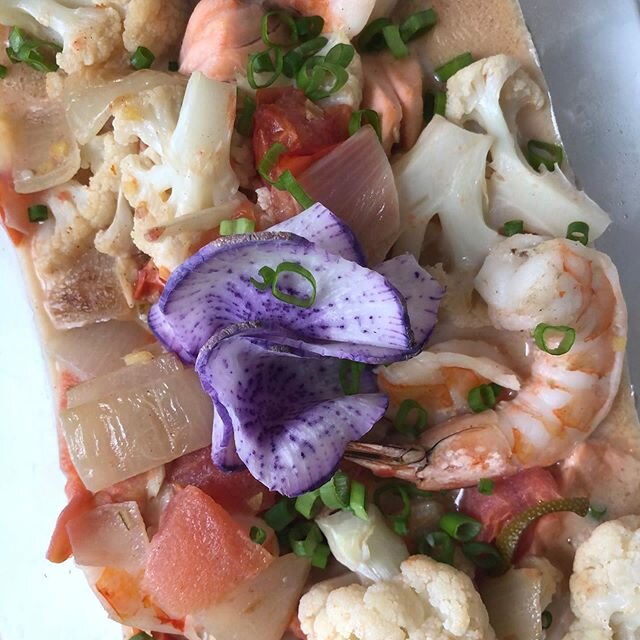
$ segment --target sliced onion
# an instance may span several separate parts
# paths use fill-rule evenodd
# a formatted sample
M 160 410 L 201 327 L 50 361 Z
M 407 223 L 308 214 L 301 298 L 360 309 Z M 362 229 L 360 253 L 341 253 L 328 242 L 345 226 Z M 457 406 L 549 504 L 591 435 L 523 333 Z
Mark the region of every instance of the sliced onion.
M 122 357 L 152 342 L 152 338 L 146 329 L 138 322 L 113 320 L 108 322 L 92 324 L 86 326 L 65 331 L 56 331 L 46 340 L 47 353 L 53 357 L 60 367 L 69 371 L 81 379 L 97 377 L 123 366 Z
M 181 369 L 158 378 L 158 371 L 152 367 L 148 369 L 148 380 L 137 379 L 137 386 L 127 389 L 117 378 L 126 381 L 131 374 L 125 368 L 109 376 L 109 384 L 122 390 L 103 395 L 96 399 L 62 412 L 60 418 L 62 430 L 75 468 L 86 487 L 95 493 L 116 483 L 175 459 L 187 453 L 205 447 L 211 443 L 212 408 L 210 400 L 202 390 L 196 374 L 192 369 Z M 92 386 L 95 391 L 100 383 L 94 380 Z
M 300 183 L 310 196 L 332 211 L 349 225 L 362 246 L 370 266 L 375 266 L 383 260 L 398 236 L 400 227 L 398 197 L 391 167 L 374 131 L 370 126 L 366 126 L 326 156 L 315 163 L 300 177 Z
M 280 640 L 284 634 L 295 611 L 310 570 L 310 560 L 291 554 L 275 558 L 270 566 L 252 580 L 245 581 L 226 598 L 204 612 L 193 617 L 192 624 L 198 630 L 208 633 L 210 637 L 225 639 L 241 639 L 258 638 L 262 640 Z
M 148 552 L 149 542 L 144 522 L 136 501 L 102 505 L 75 518 L 66 525 L 75 560 L 79 565 L 99 567 L 117 567 L 133 571 L 143 568 Z
M 63 97 L 67 119 L 77 141 L 81 144 L 85 144 L 103 128 L 111 114 L 111 105 L 117 99 L 127 95 L 136 94 L 161 85 L 172 84 L 186 84 L 186 79 L 181 74 L 155 71 L 146 69 L 137 71 L 129 75 L 105 80 L 71 76 L 66 79 Z

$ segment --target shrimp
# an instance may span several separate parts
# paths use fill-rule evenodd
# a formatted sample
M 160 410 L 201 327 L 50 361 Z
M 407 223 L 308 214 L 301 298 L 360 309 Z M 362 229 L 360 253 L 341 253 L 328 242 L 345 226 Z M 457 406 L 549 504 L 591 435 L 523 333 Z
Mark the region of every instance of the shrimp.
M 390 446 L 354 443 L 348 446 L 346 458 L 385 476 L 397 476 L 415 483 L 423 489 L 445 489 L 472 485 L 482 478 L 512 475 L 521 469 L 550 465 L 568 456 L 576 445 L 585 440 L 609 412 L 620 385 L 627 331 L 627 314 L 616 269 L 610 259 L 599 251 L 565 239 L 546 239 L 531 235 L 516 235 L 494 246 L 475 280 L 476 288 L 487 304 L 490 321 L 498 330 L 532 333 L 539 323 L 574 328 L 576 336 L 573 346 L 565 355 L 552 355 L 539 348 L 532 348 L 530 370 L 515 398 L 499 402 L 495 408 L 477 414 L 456 416 L 427 430 L 416 445 Z

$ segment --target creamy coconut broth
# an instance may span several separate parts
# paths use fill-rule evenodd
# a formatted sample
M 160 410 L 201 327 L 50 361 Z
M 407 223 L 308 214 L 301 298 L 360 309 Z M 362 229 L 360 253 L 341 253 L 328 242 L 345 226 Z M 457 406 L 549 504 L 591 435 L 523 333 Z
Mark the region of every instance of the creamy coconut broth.
M 110 617 L 124 626 L 125 638 L 360 640 L 377 637 L 506 639 L 628 638 L 640 633 L 640 602 L 632 586 L 640 577 L 640 427 L 624 359 L 627 317 L 614 266 L 592 246 L 609 222 L 605 213 L 574 187 L 566 156 L 531 170 L 524 155 L 531 139 L 562 148 L 545 82 L 519 6 L 511 0 L 338 2 L 146 1 L 138 9 L 70 3 L 106 33 L 103 49 L 60 34 L 39 5 L 10 2 L 0 13 L 10 57 L 1 56 L 6 75 L 0 82 L 0 205 L 4 225 L 18 249 L 50 368 L 59 415 L 60 457 L 69 503 L 56 523 L 47 556 L 53 563 L 74 560 Z M 422 96 L 446 90 L 446 110 L 423 115 Z M 442 67 L 467 51 L 472 57 L 448 74 Z M 62 17 L 69 8 L 47 0 Z

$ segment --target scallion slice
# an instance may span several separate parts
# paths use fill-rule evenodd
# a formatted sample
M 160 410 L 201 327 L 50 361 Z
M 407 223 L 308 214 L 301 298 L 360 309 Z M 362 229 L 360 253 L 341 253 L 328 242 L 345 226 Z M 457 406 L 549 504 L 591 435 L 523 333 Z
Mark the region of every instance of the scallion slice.
M 453 566 L 454 558 L 454 547 L 452 539 L 448 534 L 443 531 L 433 531 L 425 535 L 419 542 L 419 552 L 424 555 L 428 555 L 437 561 L 443 563 Z
M 443 91 L 436 91 L 434 92 L 427 92 L 424 96 L 423 113 L 425 122 L 430 122 L 435 115 L 445 116 L 446 110 L 446 93 Z
M 304 308 L 310 308 L 314 304 L 317 293 L 317 286 L 315 278 L 312 273 L 302 266 L 296 263 L 286 261 L 279 264 L 275 270 L 265 265 L 259 269 L 259 274 L 263 279 L 262 283 L 253 278 L 249 278 L 252 285 L 260 291 L 265 291 L 270 287 L 273 297 L 285 303 Z M 306 297 L 297 296 L 284 292 L 278 288 L 279 278 L 284 274 L 289 273 L 296 274 L 300 276 L 310 284 L 312 291 L 310 295 Z
M 339 378 L 342 390 L 347 395 L 354 395 L 359 392 L 361 375 L 365 368 L 365 364 L 349 360 L 343 359 L 339 371 Z
M 465 514 L 457 512 L 450 512 L 443 515 L 439 522 L 439 527 L 454 539 L 463 542 L 467 542 L 473 540 L 480 532 L 482 528 L 482 524 L 477 520 Z
M 550 611 L 544 610 L 541 615 L 541 627 L 544 631 L 551 627 L 553 621 L 553 617 Z
M 556 165 L 561 165 L 564 158 L 563 148 L 558 145 L 537 140 L 530 140 L 527 145 L 527 159 L 529 163 L 535 170 L 539 170 L 540 166 L 544 165 L 549 171 L 553 171 Z
M 249 138 L 252 134 L 253 126 L 253 119 L 256 108 L 256 102 L 251 96 L 245 96 L 242 102 L 242 106 L 237 115 L 235 127 L 239 134 Z
M 587 515 L 589 508 L 589 499 L 581 498 L 564 498 L 543 502 L 521 513 L 505 525 L 497 537 L 496 545 L 500 552 L 507 562 L 511 561 L 523 533 L 531 524 L 544 515 L 557 512 L 573 512 L 583 517 Z
M 368 520 L 367 505 L 366 506 L 367 490 L 365 485 L 359 481 L 351 480 L 351 486 L 349 507 L 355 516 L 363 520 Z
M 324 19 L 318 15 L 307 16 L 296 19 L 296 27 L 299 38 L 303 41 L 309 40 L 315 38 L 321 34 L 324 27 Z
M 427 427 L 428 419 L 428 413 L 417 401 L 410 399 L 406 399 L 400 404 L 394 420 L 394 426 L 397 431 L 401 433 L 411 435 L 415 437 L 419 436 Z
M 259 173 L 263 179 L 280 190 L 288 191 L 300 205 L 306 209 L 313 205 L 315 201 L 306 193 L 289 170 L 284 171 L 277 180 L 272 179 L 271 173 L 277 164 L 280 156 L 288 150 L 281 142 L 275 142 L 269 149 L 259 164 L 258 169 Z
M 265 88 L 272 85 L 282 73 L 283 69 L 283 52 L 279 47 L 275 46 L 265 51 L 258 52 L 250 55 L 247 70 L 247 80 L 252 89 L 256 89 Z M 272 73 L 263 82 L 259 82 L 256 78 L 256 74 L 265 74 Z
M 266 511 L 263 517 L 265 521 L 274 531 L 279 532 L 283 531 L 296 517 L 296 512 L 294 506 L 293 501 L 289 499 L 282 499 L 272 507 Z
M 38 223 L 43 222 L 47 220 L 49 216 L 49 209 L 47 205 L 41 204 L 36 204 L 28 207 L 28 218 L 31 223 Z
M 237 218 L 239 219 L 224 220 L 219 224 L 219 235 L 224 237 L 239 234 L 249 234 L 255 232 L 255 221 L 245 218 Z
M 9 46 L 6 49 L 7 56 L 12 63 L 24 63 L 38 71 L 46 73 L 55 71 L 59 68 L 55 60 L 55 54 L 62 52 L 62 47 L 52 42 L 48 42 L 33 38 L 27 37 L 23 30 L 15 26 L 11 28 L 8 39 Z
M 524 221 L 522 220 L 515 219 L 505 222 L 502 228 L 502 235 L 509 237 L 519 234 L 524 233 Z
M 580 221 L 576 221 L 569 224 L 567 229 L 566 238 L 570 240 L 579 242 L 586 246 L 589 241 L 589 226 L 587 223 Z
M 560 356 L 569 352 L 575 342 L 576 336 L 576 330 L 567 326 L 555 326 L 544 323 L 540 323 L 536 327 L 533 333 L 535 343 L 538 348 L 553 356 Z M 552 347 L 549 342 L 555 333 L 560 339 L 556 347 Z
M 388 48 L 392 55 L 397 59 L 401 59 L 407 57 L 409 54 L 409 50 L 400 33 L 400 29 L 398 25 L 391 24 L 384 27 L 382 31 L 383 37 Z
M 150 68 L 155 59 L 155 55 L 146 47 L 142 46 L 138 46 L 130 58 L 130 65 L 137 70 Z
M 590 505 L 588 513 L 589 517 L 597 521 L 601 521 L 607 513 L 607 507 L 598 507 L 594 505 Z
M 274 10 L 267 13 L 262 17 L 261 26 L 261 39 L 268 47 L 275 46 L 291 46 L 295 44 L 299 41 L 299 37 L 297 25 L 295 19 L 287 12 L 283 10 Z M 270 29 L 269 24 L 270 18 L 275 18 L 277 26 L 281 24 L 286 26 L 288 30 L 288 39 L 278 42 L 271 40 L 269 34 Z
M 331 554 L 330 549 L 328 545 L 324 543 L 319 543 L 316 547 L 311 557 L 311 566 L 321 569 L 325 569 L 327 565 L 329 558 Z
M 435 76 L 438 81 L 444 83 L 459 71 L 473 63 L 473 58 L 471 52 L 465 52 L 450 60 L 435 70 Z
M 350 493 L 351 481 L 348 475 L 341 471 L 337 471 L 332 478 L 319 489 L 319 495 L 322 502 L 327 508 L 334 510 L 338 509 L 343 510 L 349 508 L 350 498 Z
M 267 540 L 267 535 L 264 529 L 260 527 L 256 526 L 252 526 L 250 530 L 250 539 L 257 544 L 261 545 Z
M 376 505 L 385 516 L 391 525 L 394 532 L 400 536 L 404 536 L 408 535 L 408 525 L 411 512 L 411 506 L 410 497 L 408 492 L 403 484 L 391 481 L 383 484 L 375 489 L 373 498 Z M 393 499 L 396 503 L 399 498 L 400 504 L 399 510 L 393 510 L 393 506 L 389 506 L 388 502 Z M 387 502 L 383 501 L 386 495 Z
M 496 389 L 497 385 L 487 384 L 483 384 L 471 389 L 468 395 L 468 402 L 469 406 L 473 412 L 478 413 L 494 408 L 496 404 Z
M 140 631 L 130 638 L 129 640 L 153 640 L 152 636 L 144 632 Z
M 328 63 L 335 64 L 346 69 L 353 59 L 355 55 L 355 48 L 351 45 L 342 43 L 338 43 L 328 51 L 325 57 L 325 62 Z
M 429 9 L 417 12 L 407 18 L 400 26 L 400 35 L 405 43 L 406 43 L 420 36 L 433 27 L 437 22 L 437 13 L 431 8 Z
M 384 36 L 382 32 L 385 27 L 392 25 L 391 20 L 383 17 L 375 20 L 367 24 L 360 34 L 357 41 L 358 47 L 364 52 L 380 51 L 384 49 L 386 44 Z
M 318 56 L 314 56 L 306 61 L 301 68 L 297 76 L 297 85 L 304 90 L 306 97 L 315 102 L 328 97 L 340 90 L 348 81 L 349 75 L 347 71 L 339 65 L 317 60 Z
M 294 49 L 285 54 L 283 62 L 283 73 L 286 77 L 293 78 L 296 76 L 306 59 L 313 56 L 326 46 L 328 39 L 324 37 L 318 37 L 311 40 L 304 42 Z
M 308 519 L 311 519 L 317 515 L 318 508 L 320 504 L 320 492 L 318 488 L 316 490 L 305 493 L 297 497 L 295 501 L 295 507 L 296 511 Z
M 297 555 L 303 557 L 311 557 L 317 546 L 323 540 L 323 536 L 317 524 L 310 522 L 299 522 L 288 530 L 288 538 L 292 551 Z
M 492 495 L 494 490 L 494 481 L 490 479 L 481 479 L 478 484 L 478 490 L 480 494 L 487 495 Z
M 367 109 L 364 109 L 353 112 L 350 118 L 348 126 L 349 136 L 353 135 L 362 128 L 363 124 L 368 124 L 373 127 L 379 140 L 382 140 L 381 123 L 379 115 L 375 110 Z
M 465 556 L 471 560 L 477 566 L 486 570 L 494 570 L 504 566 L 504 560 L 499 551 L 494 545 L 482 542 L 467 542 L 462 545 L 462 550 Z
M 6 76 L 8 72 L 8 68 L 4 65 L 0 65 L 0 79 L 4 79 Z

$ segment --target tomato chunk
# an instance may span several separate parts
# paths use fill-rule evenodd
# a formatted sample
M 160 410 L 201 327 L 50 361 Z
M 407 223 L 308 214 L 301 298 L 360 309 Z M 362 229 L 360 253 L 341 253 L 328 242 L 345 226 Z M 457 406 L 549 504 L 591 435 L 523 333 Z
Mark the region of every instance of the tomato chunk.
M 508 478 L 496 481 L 491 495 L 485 495 L 480 493 L 477 488 L 465 489 L 460 506 L 461 510 L 484 524 L 479 539 L 485 541 L 494 540 L 505 524 L 522 512 L 534 506 L 539 503 L 557 499 L 562 497 L 555 479 L 548 470 L 541 468 L 532 468 L 520 472 Z
M 255 161 L 257 167 L 269 148 L 276 142 L 284 144 L 288 151 L 281 156 L 278 167 L 281 171 L 287 168 L 298 174 L 308 168 L 311 164 L 334 148 L 334 146 L 348 137 L 348 125 L 351 109 L 343 104 L 323 108 L 309 101 L 301 90 L 292 87 L 263 89 L 257 92 L 257 106 L 254 118 L 253 146 Z M 306 158 L 294 162 L 292 158 Z
M 161 521 L 159 532 L 152 538 L 143 584 L 155 603 L 172 616 L 181 617 L 210 606 L 241 583 L 252 578 L 264 570 L 274 559 L 263 547 L 251 541 L 248 535 L 218 503 L 194 486 L 189 486 L 176 494 L 171 501 Z
M 255 514 L 272 506 L 276 499 L 275 495 L 259 482 L 247 471 L 239 471 L 228 473 L 221 470 L 214 465 L 211 458 L 211 448 L 207 447 L 181 457 L 166 466 L 166 477 L 168 481 L 185 486 L 192 485 L 197 487 L 230 512 L 239 513 Z
M 30 223 L 28 219 L 28 207 L 38 202 L 42 194 L 40 193 L 28 194 L 20 194 L 15 191 L 11 177 L 8 173 L 4 172 L 0 174 L 0 226 L 4 226 L 9 237 L 16 246 L 19 245 L 24 238 L 32 233 L 36 226 Z

